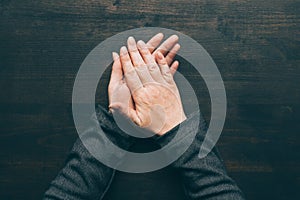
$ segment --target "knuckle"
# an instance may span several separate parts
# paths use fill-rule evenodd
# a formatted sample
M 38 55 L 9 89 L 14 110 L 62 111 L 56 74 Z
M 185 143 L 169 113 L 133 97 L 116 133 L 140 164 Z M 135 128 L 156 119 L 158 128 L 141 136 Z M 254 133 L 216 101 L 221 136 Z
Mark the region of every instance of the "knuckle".
M 141 61 L 139 61 L 141 60 L 137 61 L 135 66 L 136 68 L 136 69 L 140 70 L 145 68 L 145 64 Z
M 148 68 L 150 72 L 156 71 L 158 68 L 156 64 L 154 63 L 152 63 L 148 65 Z
M 172 76 L 170 72 L 167 76 L 167 74 L 164 74 L 163 76 L 167 83 L 171 84 L 172 86 L 174 83 L 174 81 Z
M 165 70 L 163 73 L 164 78 L 165 77 L 167 77 L 171 76 L 171 74 L 170 70 Z
M 133 69 L 129 69 L 125 74 L 127 75 L 125 76 L 130 76 L 130 77 L 135 75 L 136 73 L 137 72 Z

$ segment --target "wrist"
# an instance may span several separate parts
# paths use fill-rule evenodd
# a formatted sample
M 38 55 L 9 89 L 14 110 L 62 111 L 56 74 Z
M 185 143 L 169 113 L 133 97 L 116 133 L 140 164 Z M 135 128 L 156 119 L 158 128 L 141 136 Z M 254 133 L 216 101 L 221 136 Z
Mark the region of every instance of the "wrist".
M 156 133 L 157 135 L 161 136 L 165 134 L 183 122 L 187 119 L 187 118 L 184 112 L 183 111 L 181 115 L 179 115 L 180 117 L 176 119 L 170 120 L 169 123 L 166 124 L 160 131 Z

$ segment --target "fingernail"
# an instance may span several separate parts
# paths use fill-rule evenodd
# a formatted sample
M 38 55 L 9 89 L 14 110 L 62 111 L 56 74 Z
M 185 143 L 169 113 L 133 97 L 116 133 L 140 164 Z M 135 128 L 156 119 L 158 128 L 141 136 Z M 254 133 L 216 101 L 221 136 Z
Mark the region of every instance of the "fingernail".
M 116 52 L 112 52 L 112 54 L 113 60 L 117 60 L 118 58 L 118 54 Z
M 131 35 L 128 39 L 128 43 L 131 45 L 134 45 L 135 44 L 135 40 Z
M 156 34 L 163 38 L 165 36 L 163 35 L 165 34 L 161 33 Z
M 172 35 L 171 38 L 172 36 L 175 40 L 179 40 L 179 37 L 177 35 Z
M 163 57 L 162 53 L 158 51 L 157 53 L 158 59 L 162 60 L 163 58 Z
M 125 54 L 127 53 L 127 48 L 124 46 L 122 46 L 120 50 L 120 53 L 124 55 Z
M 147 48 L 147 47 L 144 41 L 140 40 L 139 39 L 138 44 L 137 42 L 138 47 L 143 48 Z

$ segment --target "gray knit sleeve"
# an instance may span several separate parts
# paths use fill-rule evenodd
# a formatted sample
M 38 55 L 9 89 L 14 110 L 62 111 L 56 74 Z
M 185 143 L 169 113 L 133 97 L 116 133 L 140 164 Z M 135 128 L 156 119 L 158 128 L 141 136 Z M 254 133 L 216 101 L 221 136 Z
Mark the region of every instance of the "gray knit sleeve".
M 189 116 L 187 120 L 180 124 L 181 130 L 187 135 L 177 143 L 184 142 L 189 137 L 193 127 L 198 127 L 197 135 L 189 147 L 178 160 L 175 161 L 172 165 L 180 174 L 185 191 L 188 199 L 219 200 L 219 199 L 226 200 L 243 200 L 244 198 L 243 194 L 232 178 L 230 178 L 227 173 L 223 162 L 216 148 L 215 148 L 204 158 L 200 159 L 198 156 L 200 148 L 205 136 L 206 130 L 206 125 L 203 118 L 199 112 L 196 112 L 190 116 Z M 163 146 L 173 139 L 179 127 L 176 127 L 165 135 L 156 139 L 159 144 Z
M 123 133 L 117 126 L 113 119 L 112 115 L 103 108 L 99 106 L 95 115 L 90 120 L 97 120 L 100 124 L 96 123 L 95 126 L 85 131 L 81 141 L 79 138 L 74 145 L 66 161 L 64 168 L 59 173 L 55 179 L 51 182 L 50 186 L 44 195 L 44 200 L 83 200 L 98 200 L 102 199 L 108 188 L 113 178 L 115 170 L 108 167 L 99 161 L 87 150 L 82 141 L 84 138 L 85 144 L 97 144 L 99 150 L 105 149 L 107 144 L 104 142 L 103 137 L 107 137 L 110 141 L 127 150 L 133 142 L 133 138 Z M 100 125 L 105 135 L 99 134 L 98 127 Z

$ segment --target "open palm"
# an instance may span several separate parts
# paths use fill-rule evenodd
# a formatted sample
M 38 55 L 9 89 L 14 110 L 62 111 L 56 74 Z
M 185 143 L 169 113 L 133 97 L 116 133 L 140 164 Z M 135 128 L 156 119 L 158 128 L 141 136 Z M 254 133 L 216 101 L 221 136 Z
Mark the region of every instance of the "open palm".
M 114 63 L 113 63 L 111 76 L 108 88 L 109 103 L 109 107 L 111 112 L 117 111 L 128 117 L 131 115 L 130 110 L 132 110 L 135 106 L 133 102 L 131 94 L 129 89 L 124 79 L 124 75 L 122 69 L 120 57 L 117 53 L 113 52 L 113 57 Z M 176 71 L 179 64 L 177 61 L 173 62 L 173 60 L 180 47 L 178 43 L 178 37 L 174 35 L 170 37 L 165 41 L 157 48 L 157 47 L 161 42 L 163 38 L 163 34 L 159 33 L 153 37 L 147 42 L 147 47 L 152 54 L 154 58 L 158 51 L 164 55 L 168 65 L 171 65 L 170 70 L 173 75 Z

